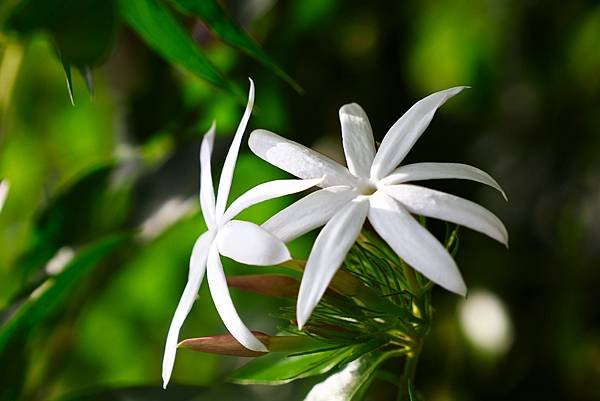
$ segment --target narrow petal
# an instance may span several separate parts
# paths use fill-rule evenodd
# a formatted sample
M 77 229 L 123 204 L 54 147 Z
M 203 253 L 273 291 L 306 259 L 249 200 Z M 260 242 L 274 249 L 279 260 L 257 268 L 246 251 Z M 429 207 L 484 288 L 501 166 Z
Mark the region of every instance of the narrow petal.
M 365 199 L 356 199 L 347 204 L 337 213 L 333 217 L 320 232 L 315 242 L 307 263 L 300 287 L 297 304 L 297 319 L 300 330 L 309 318 L 313 310 L 323 295 L 336 271 L 337 271 L 359 234 L 369 209 L 369 202 Z
M 208 228 L 212 229 L 216 226 L 215 215 L 215 199 L 211 168 L 211 158 L 213 147 L 216 128 L 215 122 L 213 122 L 209 130 L 203 137 L 200 153 L 201 178 L 200 183 L 200 203 L 203 216 Z
M 210 249 L 208 258 L 207 279 L 214 304 L 224 324 L 228 330 L 238 342 L 248 349 L 259 352 L 269 352 L 263 343 L 259 341 L 245 325 L 240 318 L 233 304 L 227 285 L 226 279 L 220 259 L 217 247 L 214 245 Z
M 508 244 L 508 233 L 502 222 L 488 210 L 473 202 L 453 195 L 423 187 L 405 184 L 386 187 L 385 192 L 397 200 L 411 213 L 444 220 L 467 227 L 487 235 L 506 245 Z
M 325 187 L 340 185 L 354 185 L 356 181 L 355 177 L 351 175 L 347 168 L 336 162 L 304 146 L 273 133 L 265 130 L 256 130 L 251 133 L 249 140 L 249 148 L 259 157 L 273 165 L 297 177 L 305 179 L 318 178 L 324 177 L 323 182 L 318 186 Z
M 224 214 L 223 220 L 226 221 L 231 219 L 247 208 L 264 201 L 275 198 L 303 191 L 321 183 L 323 179 L 315 179 L 299 180 L 291 179 L 289 180 L 276 180 L 257 185 L 243 194 L 233 202 Z
M 451 291 L 464 296 L 466 292 L 466 287 L 461 275 L 453 259 L 439 241 L 415 220 L 406 209 L 389 196 L 383 193 L 378 193 L 370 198 L 369 220 L 376 231 L 405 262 L 437 284 Z
M 375 179 L 381 179 L 387 175 L 401 162 L 430 123 L 437 109 L 443 105 L 448 99 L 462 91 L 465 86 L 452 88 L 432 94 L 421 100 L 415 104 L 389 129 L 384 138 L 375 157 L 371 170 L 371 177 Z
M 304 234 L 325 224 L 341 207 L 355 198 L 358 194 L 352 189 L 346 186 L 338 186 L 319 190 L 312 193 L 297 201 L 270 218 L 270 219 L 261 226 L 286 243 Z
M 283 242 L 272 234 L 254 223 L 236 220 L 233 220 L 226 223 L 221 229 L 217 237 L 218 250 L 221 254 L 244 264 L 264 266 L 272 265 L 276 265 L 291 259 L 291 255 Z
M 170 379 L 173 368 L 176 354 L 179 332 L 195 300 L 206 269 L 206 264 L 211 241 L 213 240 L 213 234 L 207 231 L 198 238 L 193 248 L 190 260 L 190 266 L 187 284 L 177 307 L 168 332 L 163 359 L 162 375 L 163 381 L 163 386 L 165 389 Z
M 372 162 L 375 156 L 375 146 L 372 129 L 368 118 L 365 112 L 360 105 L 353 103 L 342 106 L 339 111 L 339 116 L 341 125 L 344 151 L 349 171 L 356 176 L 364 178 L 369 178 L 369 174 Z
M 508 200 L 505 193 L 497 182 L 488 174 L 484 171 L 470 165 L 455 163 L 432 163 L 418 163 L 401 166 L 395 170 L 389 175 L 381 180 L 381 184 L 390 185 L 422 180 L 443 179 L 460 179 L 469 180 L 485 184 L 492 187 L 500 192 L 506 200 Z
M 243 135 L 245 131 L 253 108 L 255 93 L 253 80 L 249 79 L 250 83 L 248 102 L 241 120 L 235 134 L 224 163 L 220 178 L 216 204 L 216 219 L 219 220 L 223 214 L 225 210 L 232 182 L 235 167 Z

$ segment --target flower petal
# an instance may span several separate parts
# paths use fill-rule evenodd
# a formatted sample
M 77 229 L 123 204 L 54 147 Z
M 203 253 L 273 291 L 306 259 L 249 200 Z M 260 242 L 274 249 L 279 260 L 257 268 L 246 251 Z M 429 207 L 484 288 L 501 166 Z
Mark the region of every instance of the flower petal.
M 248 102 L 241 120 L 235 134 L 223 166 L 220 178 L 216 204 L 216 219 L 219 220 L 224 213 L 229 195 L 236 163 L 242 138 L 244 133 L 253 108 L 255 93 L 254 84 L 251 78 L 249 79 L 250 83 Z
M 508 233 L 502 222 L 488 210 L 473 202 L 453 195 L 423 187 L 405 184 L 390 186 L 385 189 L 385 193 L 397 200 L 411 213 L 444 220 L 467 227 L 487 235 L 507 246 L 508 240 Z
M 371 126 L 368 118 L 361 106 L 355 103 L 345 105 L 340 108 L 339 112 L 345 156 L 349 171 L 356 176 L 364 178 L 369 178 L 369 174 L 372 162 L 375 156 L 375 145 Z
M 198 238 L 193 248 L 190 260 L 190 265 L 188 279 L 187 283 L 172 320 L 167 337 L 164 354 L 162 372 L 163 386 L 165 389 L 170 379 L 174 364 L 179 334 L 181 328 L 195 300 L 206 269 L 206 265 L 210 244 L 214 237 L 212 232 L 206 232 Z
M 322 179 L 318 179 L 298 180 L 294 179 L 286 180 L 276 180 L 257 185 L 246 192 L 234 201 L 226 211 L 223 218 L 224 221 L 230 220 L 247 208 L 254 205 L 267 200 L 303 191 L 321 183 Z
M 220 254 L 245 264 L 264 266 L 272 265 L 276 265 L 291 259 L 291 255 L 283 242 L 272 234 L 254 223 L 236 220 L 231 220 L 224 225 L 220 230 L 216 240 Z
M 434 282 L 448 290 L 464 296 L 466 292 L 466 287 L 461 275 L 453 259 L 439 241 L 415 220 L 406 209 L 385 193 L 377 193 L 370 197 L 370 208 L 368 216 L 370 222 L 376 231 L 405 262 Z
M 309 318 L 313 310 L 326 290 L 332 278 L 342 263 L 348 252 L 358 237 L 369 209 L 369 202 L 364 198 L 354 200 L 346 204 L 323 228 L 316 239 L 307 263 L 300 287 L 297 304 L 297 314 L 298 328 L 302 328 Z
M 376 179 L 381 179 L 390 173 L 403 159 L 430 123 L 437 109 L 443 105 L 448 99 L 462 91 L 465 86 L 452 88 L 432 94 L 416 103 L 389 129 L 384 138 L 374 159 L 371 169 L 371 178 Z
M 261 352 L 269 352 L 263 343 L 259 341 L 245 325 L 240 318 L 234 306 L 228 289 L 226 280 L 217 247 L 214 245 L 210 249 L 208 258 L 207 279 L 214 304 L 225 326 L 237 341 L 245 347 L 251 350 Z
M 305 179 L 318 178 L 324 177 L 323 182 L 318 186 L 325 187 L 340 185 L 355 185 L 356 178 L 351 175 L 347 168 L 336 162 L 304 146 L 273 133 L 265 130 L 256 130 L 251 133 L 248 143 L 251 150 L 259 157 L 273 165 L 278 167 L 297 177 Z
M 434 163 L 429 162 L 425 163 L 418 163 L 401 166 L 395 170 L 389 175 L 381 180 L 381 184 L 390 185 L 422 180 L 443 179 L 461 179 L 474 181 L 485 184 L 494 188 L 500 192 L 506 200 L 508 200 L 505 193 L 497 182 L 488 174 L 482 170 L 469 165 L 457 163 Z
M 310 231 L 323 225 L 345 204 L 349 202 L 357 196 L 357 192 L 346 186 L 338 186 L 322 189 L 314 192 L 297 201 L 270 218 L 270 219 L 261 226 L 286 243 Z
M 215 199 L 211 168 L 211 157 L 213 148 L 216 126 L 214 120 L 208 132 L 204 135 L 200 151 L 200 165 L 201 169 L 200 190 L 200 203 L 203 216 L 208 228 L 212 229 L 216 226 L 215 215 Z

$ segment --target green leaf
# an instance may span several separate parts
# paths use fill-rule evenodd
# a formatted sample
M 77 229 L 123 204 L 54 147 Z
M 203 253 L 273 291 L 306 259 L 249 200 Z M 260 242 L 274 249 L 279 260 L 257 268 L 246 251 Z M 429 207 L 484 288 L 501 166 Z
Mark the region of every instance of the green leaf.
M 123 225 L 129 208 L 129 193 L 127 188 L 115 188 L 111 184 L 115 163 L 110 162 L 96 166 L 74 178 L 50 201 L 46 208 L 41 211 L 36 219 L 33 240 L 27 252 L 18 263 L 21 271 L 26 277 L 40 268 L 54 255 L 59 248 L 66 245 L 71 246 L 81 245 L 106 235 Z
M 72 81 L 71 67 L 70 64 L 66 63 L 65 61 L 61 61 L 63 68 L 63 69 L 65 76 L 67 87 L 68 92 L 71 104 L 72 105 L 74 105 L 74 93 Z
M 287 383 L 294 380 L 323 374 L 335 368 L 352 354 L 357 346 L 351 345 L 322 351 L 316 350 L 313 352 L 301 354 L 295 354 L 279 353 L 273 352 L 255 359 L 234 372 L 230 378 L 230 381 L 240 384 L 252 384 L 275 385 Z
M 183 27 L 176 20 L 167 7 L 157 0 L 119 0 L 120 12 L 127 24 L 133 28 L 148 45 L 169 62 L 183 67 L 199 77 L 244 99 L 242 92 L 234 85 L 222 77 L 220 73 L 206 57 Z
M 40 31 L 48 33 L 59 50 L 62 61 L 67 64 L 81 67 L 98 65 L 107 58 L 115 42 L 117 26 L 117 14 L 114 0 L 22 0 L 12 11 L 7 20 L 6 28 L 25 36 Z
M 245 52 L 268 68 L 290 85 L 299 93 L 303 92 L 302 88 L 262 49 L 260 45 L 247 34 L 237 23 L 232 20 L 224 9 L 217 0 L 170 0 L 187 12 L 200 18 L 208 25 L 211 30 L 225 42 Z
M 105 61 L 114 46 L 117 28 L 117 17 L 115 0 L 22 0 L 9 14 L 6 26 L 7 30 L 14 31 L 22 35 L 29 35 L 35 32 L 44 32 L 49 35 L 57 50 L 57 55 L 63 67 L 71 104 L 74 104 L 74 97 L 71 73 L 71 66 L 76 66 L 81 72 Z M 82 74 L 85 80 L 86 75 Z
M 112 235 L 85 249 L 67 265 L 61 273 L 54 277 L 50 278 L 41 286 L 9 316 L 0 328 L 0 357 L 5 351 L 10 350 L 9 344 L 17 337 L 25 336 L 40 323 L 59 311 L 65 301 L 80 282 L 87 274 L 105 258 L 128 241 L 129 236 L 123 235 Z

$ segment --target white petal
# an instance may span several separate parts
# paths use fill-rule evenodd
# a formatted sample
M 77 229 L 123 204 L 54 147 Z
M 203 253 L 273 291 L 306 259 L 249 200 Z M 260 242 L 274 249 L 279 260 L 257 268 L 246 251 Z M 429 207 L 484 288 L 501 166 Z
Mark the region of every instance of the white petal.
M 360 105 L 353 103 L 342 106 L 339 111 L 339 116 L 341 124 L 344 152 L 349 171 L 356 176 L 368 178 L 372 162 L 375 156 L 375 145 L 371 126 L 368 118 L 365 112 Z
M 401 162 L 417 140 L 427 127 L 431 121 L 437 109 L 443 105 L 446 100 L 462 91 L 465 87 L 455 87 L 429 95 L 412 106 L 388 131 L 385 136 L 375 157 L 371 170 L 371 177 L 375 179 L 380 179 L 388 174 Z
M 345 204 L 349 202 L 357 196 L 357 192 L 346 186 L 339 186 L 322 189 L 314 192 L 297 201 L 270 218 L 262 227 L 284 241 L 288 242 L 310 231 L 323 225 Z
M 245 347 L 251 350 L 261 352 L 267 352 L 268 350 L 263 343 L 258 340 L 245 325 L 240 318 L 234 306 L 228 289 L 226 280 L 217 247 L 214 244 L 210 251 L 208 259 L 207 279 L 214 304 L 223 322 L 228 330 L 236 340 Z
M 233 220 L 228 222 L 221 228 L 217 237 L 217 241 L 219 252 L 223 255 L 241 263 L 261 266 L 276 265 L 291 259 L 291 255 L 283 242 L 272 234 L 254 223 L 236 220 Z
M 10 186 L 8 180 L 4 180 L 0 181 L 0 211 L 2 210 L 8 194 Z
M 351 175 L 347 168 L 336 162 L 304 146 L 273 133 L 265 130 L 256 130 L 251 133 L 249 140 L 249 147 L 256 155 L 273 165 L 278 167 L 297 177 L 305 179 L 318 178 L 324 177 L 323 182 L 318 186 L 325 187 L 339 185 L 354 185 L 357 179 Z
M 335 273 L 342 263 L 359 234 L 369 209 L 369 202 L 364 198 L 354 200 L 346 204 L 323 228 L 316 239 L 307 263 L 300 287 L 297 304 L 297 319 L 300 330 L 309 318 L 313 310 L 323 295 Z
M 386 187 L 385 192 L 400 202 L 411 213 L 444 220 L 467 227 L 487 235 L 507 246 L 508 240 L 508 233 L 502 222 L 488 210 L 473 202 L 453 195 L 423 187 L 405 184 Z
M 485 184 L 494 188 L 500 192 L 507 201 L 507 198 L 505 193 L 497 182 L 488 174 L 484 171 L 470 165 L 455 163 L 418 163 L 401 166 L 395 170 L 389 175 L 381 180 L 381 184 L 390 185 L 422 180 L 443 179 L 461 179 L 474 181 Z
M 224 163 L 220 178 L 216 204 L 216 219 L 219 221 L 225 210 L 231 186 L 236 163 L 242 138 L 244 133 L 253 108 L 255 93 L 254 84 L 250 78 L 250 86 L 247 105 L 239 125 L 237 129 Z
M 396 201 L 384 193 L 377 193 L 370 198 L 369 220 L 376 231 L 404 261 L 428 278 L 439 285 L 451 291 L 464 296 L 466 292 L 466 287 L 461 275 L 454 261 L 450 255 L 434 236 L 423 227 Z
M 225 221 L 232 219 L 242 211 L 251 206 L 267 200 L 303 191 L 321 183 L 322 179 L 299 180 L 291 179 L 289 180 L 276 180 L 257 185 L 243 194 L 232 203 L 225 213 L 223 219 Z
M 215 227 L 215 199 L 211 168 L 211 159 L 216 127 L 214 122 L 213 122 L 208 132 L 204 135 L 200 151 L 200 165 L 201 169 L 200 190 L 200 203 L 203 216 L 208 228 L 211 229 Z
M 188 280 L 176 310 L 169 329 L 166 342 L 163 360 L 162 374 L 163 382 L 163 386 L 165 389 L 170 379 L 174 363 L 176 354 L 179 332 L 195 300 L 206 269 L 206 264 L 211 242 L 214 237 L 213 232 L 206 232 L 198 238 L 193 248 L 190 262 Z

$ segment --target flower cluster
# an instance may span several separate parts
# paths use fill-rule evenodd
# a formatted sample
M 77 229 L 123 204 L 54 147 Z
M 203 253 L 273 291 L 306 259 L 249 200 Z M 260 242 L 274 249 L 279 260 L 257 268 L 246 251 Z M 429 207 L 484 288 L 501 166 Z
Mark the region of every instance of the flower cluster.
M 291 259 L 285 243 L 322 226 L 310 253 L 299 289 L 295 314 L 298 328 L 302 330 L 359 236 L 367 219 L 375 232 L 398 258 L 432 282 L 460 295 L 466 295 L 466 286 L 450 252 L 412 216 L 417 215 L 443 220 L 476 230 L 506 245 L 508 241 L 507 231 L 501 221 L 485 208 L 463 198 L 412 184 L 416 181 L 449 178 L 477 181 L 495 188 L 506 198 L 498 183 L 486 173 L 472 166 L 452 163 L 420 163 L 399 165 L 429 124 L 438 108 L 465 88 L 457 87 L 435 93 L 417 102 L 389 129 L 380 145 L 376 147 L 370 123 L 364 110 L 357 104 L 343 105 L 339 112 L 346 167 L 310 149 L 265 130 L 255 130 L 249 137 L 249 147 L 257 156 L 299 178 L 267 182 L 254 187 L 226 207 L 237 157 L 254 102 L 254 86 L 251 80 L 248 103 L 224 163 L 215 200 L 210 162 L 215 132 L 214 124 L 204 137 L 200 152 L 201 179 L 200 188 L 200 204 L 208 230 L 199 237 L 192 250 L 187 284 L 173 318 L 167 339 L 163 364 L 163 380 L 166 387 L 172 372 L 180 329 L 194 302 L 205 272 L 215 306 L 228 331 L 244 347 L 253 352 L 268 352 L 267 346 L 241 320 L 233 304 L 219 255 L 250 265 L 277 265 Z M 262 201 L 307 190 L 312 187 L 319 188 L 273 216 L 261 226 L 234 219 L 241 211 Z

